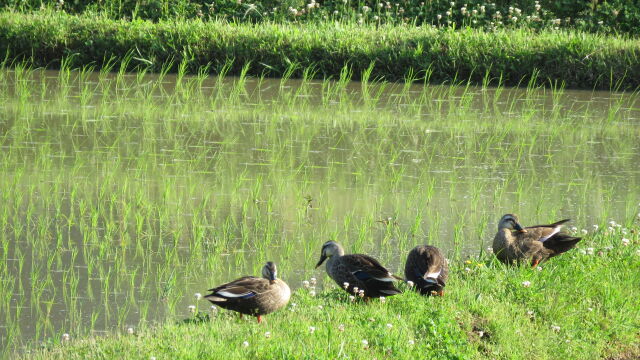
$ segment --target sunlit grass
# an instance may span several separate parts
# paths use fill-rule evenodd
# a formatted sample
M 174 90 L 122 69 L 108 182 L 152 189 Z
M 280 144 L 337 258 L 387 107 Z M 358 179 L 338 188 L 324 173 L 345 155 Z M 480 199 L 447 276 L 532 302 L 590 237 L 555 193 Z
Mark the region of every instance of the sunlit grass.
M 291 358 L 310 357 L 324 359 L 363 357 L 408 359 L 417 357 L 440 358 L 527 358 L 548 359 L 571 358 L 597 359 L 619 354 L 632 358 L 640 352 L 637 343 L 640 314 L 637 299 L 639 241 L 635 225 L 628 244 L 622 242 L 622 229 L 591 232 L 579 248 L 534 269 L 527 267 L 506 267 L 496 262 L 490 253 L 478 259 L 452 263 L 451 279 L 444 297 L 423 297 L 411 291 L 392 297 L 367 303 L 349 300 L 348 294 L 332 285 L 315 295 L 317 289 L 299 288 L 286 308 L 268 316 L 265 323 L 259 324 L 252 318 L 239 319 L 236 315 L 210 306 L 207 301 L 192 299 L 197 315 L 190 315 L 186 308 L 181 310 L 185 321 L 172 321 L 157 327 L 140 327 L 103 338 L 59 340 L 48 349 L 36 352 L 27 358 L 40 359 L 111 358 L 126 353 L 131 359 L 168 358 L 194 359 L 207 358 Z

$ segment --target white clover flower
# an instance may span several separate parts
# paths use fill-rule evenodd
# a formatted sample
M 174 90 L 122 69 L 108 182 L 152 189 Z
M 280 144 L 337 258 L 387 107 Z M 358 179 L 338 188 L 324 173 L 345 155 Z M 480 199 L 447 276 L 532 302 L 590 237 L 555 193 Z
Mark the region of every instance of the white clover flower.
M 309 293 L 309 295 L 313 297 L 317 295 L 316 294 L 315 290 L 310 290 Z
M 127 330 L 127 333 L 131 335 L 132 334 L 134 334 L 134 329 L 131 327 L 130 326 Z
M 409 281 L 406 282 L 407 286 L 412 288 L 414 286 L 414 282 L 409 280 Z
M 586 249 L 586 254 L 589 255 L 593 255 L 594 253 L 594 248 L 590 247 Z
M 343 324 L 341 324 L 338 326 L 338 330 L 341 332 L 343 332 L 345 329 L 345 325 Z
M 310 285 L 309 281 L 305 280 L 302 282 L 303 288 L 307 289 L 311 286 Z
M 365 294 L 364 290 L 359 290 L 358 295 L 359 297 L 363 298 Z
M 353 289 L 352 289 L 354 294 L 358 294 L 359 288 L 357 287 L 353 287 Z
M 528 309 L 527 314 L 529 317 L 533 317 L 534 316 L 534 312 L 533 310 L 529 310 Z
M 411 340 L 408 340 L 408 345 L 413 346 L 415 343 L 413 339 L 409 339 Z
M 486 250 L 487 253 L 492 254 L 493 252 L 493 248 L 491 247 L 487 247 Z
M 593 230 L 596 231 L 600 228 L 599 227 L 597 224 L 593 224 L 595 225 L 592 225 Z
M 473 9 L 472 12 L 473 15 L 477 15 L 478 11 L 475 9 Z
M 265 337 L 266 338 L 270 338 L 271 336 L 271 332 L 267 331 L 267 333 L 266 331 L 264 335 Z
M 365 339 L 364 338 L 361 342 L 363 346 L 364 349 L 367 349 L 369 346 L 368 341 Z
M 196 308 L 196 306 L 194 305 L 189 305 L 188 308 L 189 311 L 193 313 L 195 312 Z
M 588 306 L 587 311 L 592 312 L 594 309 L 590 307 L 589 308 Z
M 455 2 L 450 2 L 450 6 L 453 7 L 455 6 Z
M 340 13 L 336 10 L 334 10 L 333 13 L 334 15 L 338 15 Z
M 248 341 L 244 341 L 242 344 L 242 346 L 246 348 L 247 347 L 249 346 L 249 342 Z
M 343 288 L 346 290 L 348 289 L 349 285 L 349 283 L 348 282 L 344 282 L 343 284 Z
M 194 295 L 196 299 L 196 300 L 200 300 L 202 298 L 202 294 L 200 293 L 195 293 Z
M 309 327 L 309 332 L 312 334 L 315 332 L 316 328 L 312 326 Z
M 535 268 L 539 271 L 542 271 L 543 270 L 542 266 L 538 266 Z
M 584 229 L 581 230 L 582 235 L 587 235 L 588 234 L 588 230 Z
M 444 14 L 446 14 L 446 16 L 451 16 L 451 11 L 448 11 Z
M 355 300 L 355 296 L 349 296 L 349 300 L 352 302 L 356 301 Z
M 320 310 L 324 309 L 323 308 L 323 305 L 319 305 L 316 307 Z
M 441 20 L 442 16 L 443 15 L 439 14 L 437 16 L 437 20 Z
M 365 6 L 362 7 L 362 11 L 365 13 L 371 10 L 370 9 L 369 7 L 365 5 Z
M 616 222 L 614 220 L 610 220 L 608 224 L 613 227 L 614 226 L 616 226 Z
M 394 326 L 390 323 L 387 323 L 386 325 L 387 329 L 392 329 L 393 327 Z
M 471 269 L 467 267 L 465 267 L 464 270 L 466 273 L 470 273 L 471 271 Z
M 524 281 L 523 283 L 522 281 L 522 286 L 526 288 L 529 288 L 531 286 L 531 282 L 529 281 Z
M 311 286 L 317 286 L 315 285 L 319 282 L 318 281 L 316 278 L 312 277 L 313 278 L 309 279 L 309 281 L 311 284 Z
M 376 21 L 379 20 L 379 16 L 375 15 L 374 17 L 373 15 L 373 19 Z
M 381 303 L 385 303 L 386 301 L 386 297 L 382 296 L 380 296 L 379 299 Z
M 62 341 L 69 341 L 70 339 L 70 335 L 68 333 L 64 333 L 63 335 L 62 333 Z
M 630 240 L 626 238 L 623 238 L 621 241 L 622 245 L 624 246 L 628 246 L 630 242 Z
M 559 332 L 561 328 L 560 327 L 560 326 L 555 325 L 551 325 L 551 330 L 555 332 Z

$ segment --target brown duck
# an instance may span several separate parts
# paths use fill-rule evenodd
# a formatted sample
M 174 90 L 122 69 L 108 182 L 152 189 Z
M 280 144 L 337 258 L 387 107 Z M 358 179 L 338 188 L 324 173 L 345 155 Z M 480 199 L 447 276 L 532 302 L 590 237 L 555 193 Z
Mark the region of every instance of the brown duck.
M 212 293 L 204 297 L 214 304 L 225 309 L 232 310 L 244 314 L 256 316 L 259 324 L 262 320 L 261 316 L 275 311 L 284 306 L 288 303 L 291 294 L 290 289 L 285 282 L 277 278 L 277 272 L 276 265 L 272 262 L 267 262 L 262 269 L 262 278 L 251 276 L 246 276 L 209 290 Z
M 405 264 L 405 278 L 415 284 L 415 289 L 423 295 L 436 295 L 443 296 L 443 291 L 448 275 L 448 267 L 445 259 L 441 251 L 435 247 L 427 245 L 419 245 L 410 251 Z
M 493 242 L 493 250 L 497 258 L 504 263 L 509 263 L 527 261 L 531 261 L 531 265 L 535 267 L 541 262 L 565 252 L 573 248 L 582 238 L 577 237 L 573 237 L 560 232 L 563 225 L 571 219 L 566 219 L 547 225 L 538 225 L 523 228 L 518 221 L 518 217 L 514 214 L 506 214 L 500 220 L 498 226 L 498 231 Z
M 362 254 L 353 254 L 345 255 L 344 250 L 337 242 L 329 241 L 323 245 L 321 252 L 321 257 L 315 268 L 317 268 L 328 258 L 326 266 L 326 270 L 328 274 L 338 285 L 342 287 L 348 292 L 353 292 L 354 287 L 364 291 L 364 296 L 368 298 L 377 298 L 383 296 L 390 296 L 402 293 L 395 287 L 393 282 L 402 279 L 394 275 L 376 260 L 370 256 Z

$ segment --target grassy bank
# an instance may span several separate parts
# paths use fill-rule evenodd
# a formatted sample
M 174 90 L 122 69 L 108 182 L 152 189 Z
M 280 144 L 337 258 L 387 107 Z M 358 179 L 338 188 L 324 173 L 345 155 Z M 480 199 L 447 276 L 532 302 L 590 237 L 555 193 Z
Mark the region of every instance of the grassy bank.
M 315 78 L 338 77 L 345 64 L 349 65 L 356 80 L 365 72 L 369 77 L 396 80 L 408 77 L 427 77 L 431 82 L 444 83 L 469 80 L 478 84 L 491 78 L 495 84 L 515 85 L 529 82 L 533 78 L 535 83 L 564 83 L 567 87 L 609 89 L 634 89 L 640 85 L 640 41 L 621 37 L 548 30 L 537 32 L 522 29 L 485 32 L 478 30 L 442 30 L 425 27 L 381 26 L 325 23 L 301 25 L 293 24 L 234 24 L 190 20 L 153 23 L 144 21 L 116 21 L 100 17 L 67 15 L 61 12 L 41 12 L 36 14 L 2 13 L 0 19 L 0 56 L 10 61 L 29 59 L 37 66 L 58 67 L 63 57 L 71 57 L 71 65 L 94 65 L 98 67 L 129 56 L 128 68 L 175 71 L 181 63 L 191 74 L 204 70 L 218 74 L 230 58 L 234 59 L 229 74 L 239 74 L 244 70 L 248 75 L 287 76 L 301 77 L 303 69 L 313 68 Z M 292 63 L 301 65 L 291 73 Z
M 131 359 L 245 359 L 289 358 L 293 359 L 378 358 L 408 359 L 414 358 L 451 359 L 489 358 L 500 359 L 634 359 L 640 356 L 640 288 L 640 251 L 637 225 L 630 232 L 614 225 L 612 229 L 595 231 L 586 237 L 577 249 L 535 269 L 527 267 L 508 267 L 495 263 L 489 253 L 478 259 L 454 262 L 446 294 L 444 298 L 425 298 L 409 292 L 381 301 L 351 303 L 347 294 L 338 289 L 325 289 L 314 297 L 309 289 L 299 288 L 287 308 L 268 316 L 265 324 L 257 324 L 254 319 L 240 320 L 230 312 L 209 310 L 209 304 L 202 299 L 198 304 L 200 315 L 187 321 L 151 328 L 133 329 L 133 333 L 86 339 L 71 339 L 24 357 L 31 359 L 51 359 L 120 358 L 124 354 Z M 325 276 L 322 269 L 315 272 L 320 276 Z

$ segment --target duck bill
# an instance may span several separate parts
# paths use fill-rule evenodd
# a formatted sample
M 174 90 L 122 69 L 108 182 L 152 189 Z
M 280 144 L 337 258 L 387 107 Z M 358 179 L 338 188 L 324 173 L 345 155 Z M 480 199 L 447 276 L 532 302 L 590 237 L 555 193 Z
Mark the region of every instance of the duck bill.
M 269 282 L 271 284 L 275 284 L 276 282 L 276 280 L 274 279 L 270 279 Z
M 519 222 L 516 222 L 514 226 L 514 229 L 518 231 L 525 232 L 525 230 Z
M 325 255 L 322 255 L 316 266 L 317 269 L 327 258 Z

